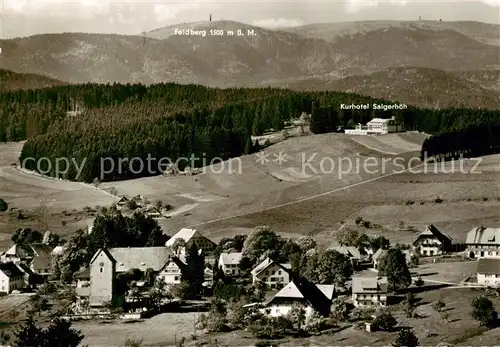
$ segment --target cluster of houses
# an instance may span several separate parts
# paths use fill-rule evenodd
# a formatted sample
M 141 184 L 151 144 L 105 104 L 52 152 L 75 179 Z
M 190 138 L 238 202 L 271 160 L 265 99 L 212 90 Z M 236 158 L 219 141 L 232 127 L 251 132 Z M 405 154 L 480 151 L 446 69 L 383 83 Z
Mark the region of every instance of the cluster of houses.
M 169 218 L 168 212 L 168 208 L 165 206 L 156 206 L 152 204 L 148 203 L 146 198 L 142 196 L 139 196 L 135 198 L 129 198 L 122 196 L 115 204 L 115 208 L 120 211 L 125 215 L 130 215 L 134 213 L 138 212 L 154 219 L 160 219 Z M 133 209 L 129 208 L 134 205 Z
M 146 272 L 153 272 L 155 279 L 163 281 L 167 286 L 179 284 L 187 267 L 186 256 L 186 249 L 192 245 L 196 245 L 200 252 L 210 255 L 217 245 L 195 229 L 183 228 L 166 242 L 164 247 L 108 248 L 99 249 L 93 257 L 88 268 L 82 270 L 75 275 L 75 284 L 78 302 L 85 302 L 90 308 L 101 309 L 109 304 L 114 298 L 117 275 L 136 269 Z M 304 304 L 307 312 L 327 310 L 336 294 L 346 289 L 329 284 L 313 284 L 294 275 L 290 264 L 276 262 L 269 258 L 265 258 L 250 271 L 253 284 L 262 283 L 278 292 L 272 298 L 264 302 L 250 305 L 258 305 L 259 309 L 273 316 L 286 314 L 296 302 Z M 27 245 L 14 245 L 0 255 L 0 292 L 11 293 L 41 283 L 51 275 L 51 256 L 62 250 L 43 244 L 31 244 Z M 477 282 L 481 284 L 492 286 L 500 286 L 500 229 L 478 227 L 468 232 L 466 242 L 466 255 L 471 258 L 478 259 Z M 353 276 L 349 286 L 354 307 L 385 306 L 391 303 L 387 277 L 379 277 L 374 272 L 374 276 Z M 454 251 L 454 246 L 451 238 L 440 231 L 433 225 L 429 225 L 414 240 L 411 248 L 403 251 L 407 263 L 411 264 L 413 256 L 424 257 L 441 255 Z M 206 255 L 203 286 L 212 287 L 214 279 L 214 263 L 227 276 L 236 277 L 241 274 L 242 253 L 224 253 L 217 260 Z M 329 249 L 335 250 L 349 257 L 354 266 L 369 261 L 374 270 L 378 269 L 380 261 L 389 251 L 380 249 L 371 254 L 361 254 L 358 248 L 342 245 L 332 245 Z M 144 282 L 136 282 L 139 291 Z
M 47 280 L 51 274 L 52 268 L 52 256 L 62 249 L 59 247 L 53 248 L 47 244 L 41 243 L 33 243 L 24 245 L 13 245 L 7 250 L 1 253 L 0 258 L 0 293 L 10 293 L 23 290 L 27 288 L 33 288 Z

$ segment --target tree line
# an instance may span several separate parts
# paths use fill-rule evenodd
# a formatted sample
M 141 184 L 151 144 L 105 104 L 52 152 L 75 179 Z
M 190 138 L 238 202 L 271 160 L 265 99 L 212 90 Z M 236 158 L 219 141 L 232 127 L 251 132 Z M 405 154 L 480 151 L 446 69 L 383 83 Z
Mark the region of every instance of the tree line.
M 464 129 L 441 133 L 424 140 L 421 151 L 421 160 L 432 159 L 442 159 L 446 160 L 453 159 L 457 159 L 461 156 L 466 157 L 474 157 L 496 153 L 500 150 L 500 124 L 483 124 L 468 127 Z
M 133 178 L 159 174 L 164 168 L 153 162 L 152 170 L 141 169 L 141 163 L 147 162 L 148 158 L 169 158 L 172 162 L 182 157 L 204 158 L 193 163 L 195 167 L 204 166 L 216 157 L 224 160 L 257 151 L 258 147 L 251 139 L 251 135 L 261 135 L 268 130 L 282 130 L 291 119 L 297 118 L 304 112 L 311 114 L 311 132 L 316 133 L 335 132 L 337 127 L 351 127 L 357 123 L 365 123 L 374 117 L 389 118 L 393 116 L 408 130 L 418 130 L 433 134 L 460 131 L 470 126 L 499 123 L 500 111 L 456 109 L 433 110 L 410 107 L 405 110 L 344 110 L 340 104 L 390 103 L 381 100 L 354 94 L 335 92 L 299 92 L 274 88 L 246 89 L 242 88 L 220 89 L 168 83 L 149 86 L 138 84 L 85 84 L 0 93 L 0 142 L 26 140 L 20 159 L 35 158 L 25 163 L 25 168 L 56 176 L 56 158 L 71 158 L 83 166 L 80 173 L 72 163 L 59 163 L 59 178 L 91 182 L 97 177 L 104 181 Z M 120 167 L 116 166 L 119 158 L 141 158 L 133 163 L 124 161 Z M 65 113 L 75 109 L 75 105 L 82 109 L 82 114 L 69 116 Z M 183 169 L 192 163 L 180 162 L 179 169 Z M 111 158 L 104 163 L 101 158 Z M 42 157 L 50 160 L 39 161 Z

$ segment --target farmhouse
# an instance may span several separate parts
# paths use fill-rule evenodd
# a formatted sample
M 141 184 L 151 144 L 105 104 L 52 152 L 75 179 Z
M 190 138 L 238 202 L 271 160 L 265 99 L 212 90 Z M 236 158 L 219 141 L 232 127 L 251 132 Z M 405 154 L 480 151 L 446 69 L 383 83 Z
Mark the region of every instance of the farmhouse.
M 452 244 L 452 239 L 448 236 L 439 231 L 435 226 L 431 224 L 420 234 L 416 238 L 413 243 L 413 248 L 418 255 L 423 256 L 428 256 L 441 255 L 451 250 Z
M 291 264 L 280 264 L 274 261 L 269 258 L 267 258 L 258 265 L 251 271 L 252 279 L 254 285 L 258 282 L 264 283 L 271 288 L 276 288 L 280 286 L 288 284 L 290 282 L 290 278 Z
M 123 196 L 116 202 L 116 206 L 115 204 L 117 210 L 121 210 L 127 208 L 127 204 L 128 204 L 130 200 L 127 197 Z
M 387 306 L 387 292 L 388 284 L 387 277 L 352 277 L 352 300 L 355 307 L 372 306 Z
M 219 258 L 218 265 L 219 269 L 223 271 L 225 275 L 236 276 L 240 274 L 240 270 L 239 265 L 242 257 L 242 253 L 240 252 L 238 253 L 221 253 Z
M 477 276 L 477 283 L 479 284 L 496 287 L 500 286 L 500 259 L 481 259 L 478 261 Z
M 182 229 L 169 239 L 166 243 L 166 247 L 173 247 L 177 240 L 183 240 L 186 246 L 179 250 L 179 254 L 185 254 L 186 248 L 190 247 L 194 244 L 198 249 L 202 250 L 205 254 L 210 252 L 217 246 L 214 242 L 205 237 L 195 229 L 182 228 Z
M 467 252 L 470 258 L 500 258 L 500 228 L 487 228 L 482 226 L 474 228 L 468 232 L 466 240 Z
M 97 251 L 90 263 L 90 306 L 102 306 L 113 298 L 114 290 L 114 281 L 116 274 L 126 272 L 132 269 L 138 269 L 144 272 L 148 269 L 152 269 L 156 273 L 163 269 L 165 264 L 172 258 L 172 253 L 170 249 L 166 247 L 135 247 L 130 248 L 121 248 L 101 249 Z
M 360 252 L 357 248 L 353 246 L 333 245 L 328 248 L 328 250 L 333 250 L 345 255 L 349 258 L 354 266 L 361 262 L 362 258 Z
M 391 119 L 374 118 L 370 121 L 365 126 L 358 124 L 355 129 L 345 129 L 345 134 L 358 135 L 369 135 L 386 134 L 401 131 L 401 128 L 395 120 L 395 117 L 390 118 Z
M 180 284 L 182 279 L 182 273 L 186 268 L 186 263 L 176 257 L 172 257 L 169 261 L 167 261 L 163 267 L 159 270 L 158 278 L 168 285 Z
M 0 292 L 6 293 L 10 293 L 14 290 L 18 290 L 24 288 L 25 283 L 24 274 L 13 262 L 9 262 L 5 263 L 0 263 Z
M 261 312 L 273 317 L 286 316 L 295 305 L 299 304 L 304 306 L 306 314 L 306 318 L 310 317 L 314 311 L 326 316 L 330 313 L 330 309 L 335 292 L 335 285 L 317 285 L 304 279 L 292 281 L 283 287 L 274 297 L 264 304 Z
M 372 255 L 373 269 L 377 269 L 381 259 L 387 255 L 388 251 L 388 250 L 379 249 Z M 402 252 L 405 256 L 407 265 L 411 263 L 412 252 L 409 250 L 403 250 Z
M 143 214 L 147 217 L 150 217 L 154 219 L 160 219 L 165 218 L 161 210 L 154 206 L 148 206 L 150 207 L 146 207 L 140 208 L 138 212 L 142 213 Z

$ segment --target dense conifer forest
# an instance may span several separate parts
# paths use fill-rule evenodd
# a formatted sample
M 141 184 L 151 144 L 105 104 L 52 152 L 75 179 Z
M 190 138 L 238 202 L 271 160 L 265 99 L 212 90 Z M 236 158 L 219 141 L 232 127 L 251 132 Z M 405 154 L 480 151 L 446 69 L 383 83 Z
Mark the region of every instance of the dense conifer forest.
M 226 159 L 249 153 L 257 149 L 251 140 L 250 135 L 260 135 L 268 129 L 281 130 L 290 119 L 298 118 L 302 112 L 312 113 L 311 129 L 315 134 L 333 131 L 338 126 L 347 127 L 357 123 L 365 123 L 374 117 L 389 118 L 394 115 L 409 130 L 418 130 L 433 134 L 459 132 L 472 126 L 491 125 L 500 125 L 500 111 L 453 109 L 442 110 L 409 108 L 405 110 L 388 111 L 362 110 L 340 110 L 340 104 L 392 103 L 359 95 L 335 92 L 297 92 L 281 89 L 217 89 L 192 85 L 160 84 L 149 86 L 112 84 L 114 85 L 84 84 L 31 90 L 21 90 L 0 93 L 0 142 L 26 140 L 20 160 L 31 157 L 38 159 L 45 157 L 51 159 L 55 168 L 55 158 L 72 158 L 80 164 L 86 158 L 84 169 L 77 179 L 75 166 L 70 165 L 69 170 L 62 178 L 92 181 L 101 174 L 101 158 L 137 158 L 147 159 L 148 155 L 153 158 L 167 157 L 174 161 L 179 157 L 216 158 Z M 123 167 L 103 176 L 102 180 L 126 179 L 161 173 L 142 171 L 126 163 Z M 67 115 L 67 111 L 73 111 L 76 103 L 84 111 L 80 114 Z M 26 168 L 37 170 L 34 161 L 26 162 Z M 50 166 L 45 160 L 39 168 L 44 171 Z

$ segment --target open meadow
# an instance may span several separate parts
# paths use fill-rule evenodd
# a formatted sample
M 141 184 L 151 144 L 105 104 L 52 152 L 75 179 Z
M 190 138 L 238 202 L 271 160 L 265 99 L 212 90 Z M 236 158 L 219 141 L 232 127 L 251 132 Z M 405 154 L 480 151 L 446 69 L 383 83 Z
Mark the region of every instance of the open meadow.
M 430 164 L 424 169 L 418 160 L 420 147 L 426 135 L 417 133 L 401 133 L 378 136 L 351 136 L 343 134 L 329 134 L 294 137 L 266 148 L 261 155 L 247 155 L 207 167 L 204 172 L 193 176 L 159 176 L 113 182 L 104 182 L 97 188 L 86 184 L 50 179 L 22 172 L 11 166 L 21 148 L 21 144 L 5 144 L 0 167 L 0 195 L 14 208 L 36 211 L 42 204 L 50 213 L 49 226 L 64 233 L 91 223 L 90 217 L 82 214 L 81 209 L 86 206 L 106 206 L 116 200 L 109 192 L 116 189 L 117 194 L 129 196 L 142 195 L 151 201 L 161 200 L 174 206 L 168 218 L 159 221 L 165 232 L 171 235 L 182 227 L 193 226 L 216 241 L 225 236 L 248 232 L 258 225 L 268 225 L 285 236 L 296 237 L 306 234 L 315 235 L 326 243 L 330 243 L 335 233 L 342 225 L 357 228 L 354 221 L 358 215 L 371 222 L 371 228 L 363 232 L 390 236 L 394 242 L 411 242 L 413 233 L 400 228 L 401 223 L 419 229 L 432 222 L 458 241 L 474 225 L 497 225 L 500 221 L 497 211 L 500 206 L 500 156 L 494 155 L 475 160 Z M 0 222 L 0 232 L 10 234 L 19 221 L 3 216 Z M 60 213 L 63 209 L 73 213 L 69 217 Z M 411 172 L 405 171 L 409 165 L 415 167 Z M 443 200 L 439 203 L 434 202 L 438 196 Z

